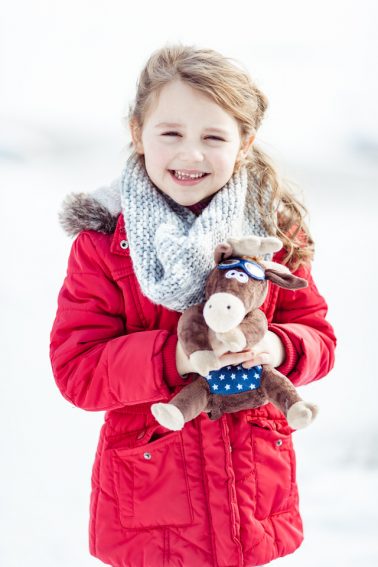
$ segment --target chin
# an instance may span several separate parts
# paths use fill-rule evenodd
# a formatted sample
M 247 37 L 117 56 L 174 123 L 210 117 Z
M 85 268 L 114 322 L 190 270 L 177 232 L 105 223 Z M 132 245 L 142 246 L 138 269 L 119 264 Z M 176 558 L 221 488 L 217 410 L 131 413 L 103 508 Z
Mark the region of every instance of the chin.
M 198 201 L 186 201 L 181 199 L 177 199 L 172 197 L 173 200 L 178 204 L 182 206 L 188 207 L 193 205 Z
M 171 198 L 177 203 L 182 206 L 191 206 L 197 203 L 206 197 L 200 196 L 191 196 L 191 197 L 183 195 L 170 195 Z

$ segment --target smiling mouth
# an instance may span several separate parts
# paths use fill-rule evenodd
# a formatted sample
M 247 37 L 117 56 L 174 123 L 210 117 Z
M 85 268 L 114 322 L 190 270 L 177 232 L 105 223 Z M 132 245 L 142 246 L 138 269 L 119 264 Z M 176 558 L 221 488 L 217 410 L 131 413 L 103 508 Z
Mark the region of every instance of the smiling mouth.
M 200 175 L 188 175 L 190 174 L 184 175 L 180 174 L 174 170 L 169 170 L 170 175 L 175 185 L 183 187 L 192 187 L 200 185 L 204 180 L 210 174 L 205 172 L 200 172 Z
M 169 170 L 169 171 L 176 179 L 183 180 L 194 180 L 201 179 L 209 175 L 209 173 L 208 172 L 204 172 L 190 173 L 192 174 L 186 173 L 181 173 L 177 170 Z
M 169 169 L 168 171 L 173 175 L 178 178 L 181 179 L 199 179 L 202 177 L 206 177 L 206 175 L 211 175 L 205 171 L 198 171 L 191 173 L 181 172 L 180 170 L 174 169 Z

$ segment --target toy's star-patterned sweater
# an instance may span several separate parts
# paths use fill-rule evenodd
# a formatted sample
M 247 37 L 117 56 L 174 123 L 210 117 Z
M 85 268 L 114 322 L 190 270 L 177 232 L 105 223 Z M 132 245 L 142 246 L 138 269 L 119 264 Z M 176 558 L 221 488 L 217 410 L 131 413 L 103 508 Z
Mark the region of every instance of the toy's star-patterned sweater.
M 238 366 L 228 366 L 216 371 L 212 371 L 206 376 L 210 389 L 211 393 L 221 395 L 239 394 L 259 388 L 261 383 L 262 366 L 257 366 L 247 369 L 240 365 Z

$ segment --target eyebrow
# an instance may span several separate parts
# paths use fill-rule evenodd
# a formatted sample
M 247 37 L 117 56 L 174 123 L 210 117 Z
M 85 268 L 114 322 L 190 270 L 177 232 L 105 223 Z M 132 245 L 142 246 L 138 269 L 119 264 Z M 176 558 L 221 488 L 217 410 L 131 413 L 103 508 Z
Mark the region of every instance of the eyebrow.
M 176 123 L 161 122 L 154 127 L 157 128 L 162 127 L 173 128 L 182 128 L 183 126 L 182 124 Z M 229 135 L 229 132 L 225 130 L 220 128 L 209 127 L 204 130 L 209 131 L 220 133 L 226 136 Z

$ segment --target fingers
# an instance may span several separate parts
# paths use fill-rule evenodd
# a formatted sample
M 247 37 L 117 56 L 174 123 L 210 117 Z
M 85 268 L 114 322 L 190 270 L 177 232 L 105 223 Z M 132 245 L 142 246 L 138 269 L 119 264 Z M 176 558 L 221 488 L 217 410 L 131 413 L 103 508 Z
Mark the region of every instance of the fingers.
M 222 366 L 233 365 L 237 365 L 247 361 L 251 359 L 251 354 L 252 354 L 251 350 L 248 349 L 248 350 L 236 353 L 226 353 L 220 356 L 219 359 L 222 364 Z
M 243 367 L 247 369 L 252 368 L 250 367 L 266 364 L 271 364 L 272 360 L 270 353 L 264 352 L 263 353 L 259 353 L 254 356 L 247 361 L 242 364 Z

